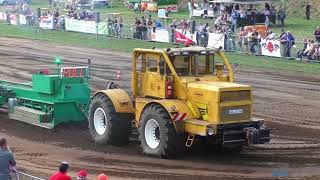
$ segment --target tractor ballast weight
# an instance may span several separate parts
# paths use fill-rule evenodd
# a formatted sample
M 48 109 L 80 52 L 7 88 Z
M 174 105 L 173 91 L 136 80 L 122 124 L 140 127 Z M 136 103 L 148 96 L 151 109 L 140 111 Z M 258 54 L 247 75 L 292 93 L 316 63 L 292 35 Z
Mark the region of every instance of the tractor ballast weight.
M 0 106 L 8 106 L 10 119 L 18 120 L 35 125 L 50 129 L 62 123 L 71 122 L 79 122 L 87 120 L 87 106 L 90 100 L 90 94 L 89 81 L 90 77 L 89 73 L 90 69 L 90 62 L 88 62 L 88 66 L 80 67 L 60 67 L 60 59 L 56 60 L 57 65 L 57 69 L 55 73 L 49 74 L 47 69 L 36 74 L 32 75 L 32 84 L 27 84 L 4 81 L 0 81 Z

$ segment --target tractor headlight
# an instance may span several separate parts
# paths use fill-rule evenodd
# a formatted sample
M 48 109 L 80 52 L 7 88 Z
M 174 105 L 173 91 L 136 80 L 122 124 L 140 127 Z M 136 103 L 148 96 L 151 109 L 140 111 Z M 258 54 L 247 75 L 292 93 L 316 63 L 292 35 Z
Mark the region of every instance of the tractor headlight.
M 212 127 L 208 127 L 207 132 L 209 136 L 215 135 L 214 134 L 214 129 Z

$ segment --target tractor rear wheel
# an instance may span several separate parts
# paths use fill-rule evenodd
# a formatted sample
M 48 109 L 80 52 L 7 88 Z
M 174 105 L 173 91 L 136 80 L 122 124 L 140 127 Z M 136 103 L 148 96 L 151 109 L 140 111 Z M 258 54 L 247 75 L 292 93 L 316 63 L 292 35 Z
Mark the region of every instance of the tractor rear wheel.
M 174 125 L 168 113 L 164 108 L 157 104 L 153 104 L 146 108 L 143 112 L 141 116 L 141 120 L 139 130 L 139 138 L 141 142 L 141 146 L 144 154 L 148 155 L 157 156 L 164 158 L 173 158 L 183 156 L 186 151 L 185 141 L 186 142 L 185 136 L 177 134 L 175 130 Z
M 129 137 L 131 132 L 131 128 L 130 119 L 126 116 L 116 112 L 113 104 L 111 100 L 104 94 L 98 94 L 93 97 L 90 104 L 89 113 L 89 123 L 90 133 L 95 143 L 102 144 L 109 144 L 121 146 L 127 144 L 129 141 Z

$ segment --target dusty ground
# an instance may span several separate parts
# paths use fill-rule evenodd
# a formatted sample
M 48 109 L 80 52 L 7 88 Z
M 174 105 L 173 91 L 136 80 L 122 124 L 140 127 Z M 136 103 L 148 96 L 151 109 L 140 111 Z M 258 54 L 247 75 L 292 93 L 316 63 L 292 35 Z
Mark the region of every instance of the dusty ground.
M 275 70 L 268 70 L 240 67 L 237 73 L 237 81 L 248 84 L 252 84 L 254 88 L 255 105 L 254 112 L 255 116 L 265 118 L 273 129 L 272 133 L 273 141 L 269 144 L 247 149 L 240 154 L 230 154 L 218 152 L 209 152 L 197 147 L 188 157 L 178 160 L 165 160 L 147 157 L 141 155 L 138 142 L 134 140 L 128 145 L 124 147 L 102 146 L 96 145 L 91 141 L 86 127 L 71 125 L 60 127 L 53 131 L 33 127 L 29 125 L 9 120 L 4 112 L 0 113 L 0 136 L 7 137 L 14 152 L 20 169 L 45 177 L 54 172 L 60 161 L 68 161 L 71 165 L 71 175 L 80 169 L 88 169 L 91 174 L 96 174 L 102 172 L 108 173 L 112 179 L 272 179 L 272 171 L 277 170 L 288 171 L 290 179 L 320 179 L 320 87 L 320 75 L 311 76 L 298 73 L 292 73 Z M 114 71 L 118 66 L 121 70 L 121 87 L 129 89 L 130 69 L 131 65 L 130 54 L 108 50 L 104 50 L 65 46 L 36 41 L 0 38 L 0 65 L 1 79 L 25 82 L 30 81 L 32 73 L 45 68 L 54 68 L 53 62 L 54 56 L 60 56 L 66 65 L 84 65 L 87 58 L 91 58 L 93 65 L 93 79 L 92 84 L 93 90 L 104 88 L 108 80 L 114 79 Z

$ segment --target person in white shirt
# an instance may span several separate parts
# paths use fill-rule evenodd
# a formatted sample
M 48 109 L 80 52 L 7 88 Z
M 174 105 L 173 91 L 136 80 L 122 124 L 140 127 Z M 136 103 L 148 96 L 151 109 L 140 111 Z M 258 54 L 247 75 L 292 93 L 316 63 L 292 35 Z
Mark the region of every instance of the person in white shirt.
M 268 40 L 275 40 L 276 38 L 275 33 L 273 33 L 270 29 L 268 36 L 265 38 Z
M 269 20 L 270 15 L 270 11 L 266 8 L 264 11 L 265 21 L 265 26 L 269 27 L 270 23 L 270 18 Z
M 214 24 L 219 26 L 223 23 L 222 22 L 223 15 L 221 15 L 216 19 Z

